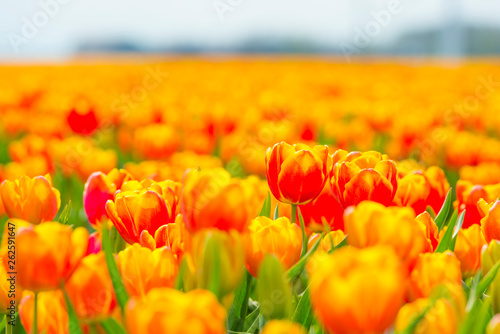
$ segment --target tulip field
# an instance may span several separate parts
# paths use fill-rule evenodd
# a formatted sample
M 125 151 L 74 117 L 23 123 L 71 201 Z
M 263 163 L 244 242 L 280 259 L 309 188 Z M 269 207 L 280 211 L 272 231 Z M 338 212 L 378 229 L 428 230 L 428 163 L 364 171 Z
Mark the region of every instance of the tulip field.
M 460 63 L 418 59 L 362 59 L 350 64 L 337 59 L 304 57 L 181 57 L 137 59 L 131 56 L 113 59 L 106 58 L 78 59 L 65 64 L 0 65 L 0 313 L 0 333 L 91 334 L 225 333 L 304 334 L 453 334 L 500 333 L 500 166 L 500 66 L 489 58 Z

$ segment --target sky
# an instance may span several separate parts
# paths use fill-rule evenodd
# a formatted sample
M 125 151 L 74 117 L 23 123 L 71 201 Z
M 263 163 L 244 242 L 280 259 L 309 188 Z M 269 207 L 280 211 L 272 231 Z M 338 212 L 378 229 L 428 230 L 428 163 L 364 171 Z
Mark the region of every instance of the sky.
M 396 3 L 399 9 L 397 13 L 391 14 L 390 22 L 377 33 L 375 43 L 386 43 L 396 38 L 406 31 L 416 29 L 426 29 L 438 26 L 452 17 L 462 23 L 483 24 L 500 27 L 500 1 L 496 0 L 140 0 L 0 0 L 0 59 L 13 59 L 27 57 L 66 57 L 72 54 L 80 44 L 87 42 L 131 41 L 145 46 L 154 47 L 182 44 L 196 44 L 211 47 L 225 47 L 237 44 L 248 39 L 268 36 L 293 39 L 306 39 L 334 46 L 344 42 L 351 43 L 357 27 L 363 29 L 375 18 L 372 13 L 387 10 Z

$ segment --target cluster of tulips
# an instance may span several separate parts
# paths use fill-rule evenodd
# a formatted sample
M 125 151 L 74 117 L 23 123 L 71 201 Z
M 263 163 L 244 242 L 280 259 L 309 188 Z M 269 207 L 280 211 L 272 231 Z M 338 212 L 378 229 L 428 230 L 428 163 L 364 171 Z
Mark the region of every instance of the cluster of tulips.
M 500 103 L 500 67 L 485 63 L 468 64 L 452 69 L 435 66 L 408 66 L 380 63 L 350 65 L 303 59 L 215 61 L 181 58 L 158 64 L 73 65 L 36 67 L 0 67 L 0 314 L 0 333 L 129 333 L 237 333 L 348 334 L 365 333 L 438 334 L 500 333 L 500 155 L 498 107 Z

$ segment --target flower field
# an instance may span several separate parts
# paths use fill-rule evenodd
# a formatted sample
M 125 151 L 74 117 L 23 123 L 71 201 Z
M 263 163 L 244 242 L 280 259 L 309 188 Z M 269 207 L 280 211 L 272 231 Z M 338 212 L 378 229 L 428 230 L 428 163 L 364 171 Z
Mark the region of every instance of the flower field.
M 500 333 L 500 182 L 500 67 L 490 59 L 457 64 L 418 60 L 405 65 L 397 59 L 369 60 L 348 64 L 325 58 L 264 57 L 218 58 L 175 57 L 148 61 L 129 58 L 80 60 L 65 65 L 0 66 L 0 291 L 1 333 L 135 333 L 243 333 L 344 334 L 365 333 L 438 334 Z

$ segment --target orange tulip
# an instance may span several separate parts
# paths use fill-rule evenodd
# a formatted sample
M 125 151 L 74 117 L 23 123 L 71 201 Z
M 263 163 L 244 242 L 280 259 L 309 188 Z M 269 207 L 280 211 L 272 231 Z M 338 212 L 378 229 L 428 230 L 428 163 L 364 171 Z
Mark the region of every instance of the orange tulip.
M 185 248 L 185 244 L 189 237 L 181 214 L 176 216 L 175 223 L 160 226 L 155 233 L 154 238 L 149 233 L 146 229 L 140 234 L 140 242 L 141 246 L 150 248 L 151 249 L 166 247 L 172 251 L 178 261 L 182 258 Z
M 312 148 L 304 144 L 296 144 L 292 146 L 285 142 L 281 142 L 268 149 L 265 157 L 267 177 L 270 189 L 274 196 L 281 202 L 291 204 L 305 204 L 313 200 L 321 193 L 328 178 L 328 169 L 330 166 L 330 158 L 328 155 L 328 147 L 319 145 Z
M 104 254 L 102 253 L 88 255 L 82 260 L 66 285 L 66 289 L 72 304 L 79 318 L 86 322 L 100 322 L 110 316 L 114 309 L 116 304 L 116 300 L 111 279 L 108 270 Z
M 344 150 L 335 155 L 337 155 L 338 162 L 333 165 L 331 172 L 331 185 L 333 193 L 337 196 L 345 209 L 351 205 L 356 205 L 365 200 L 375 201 L 387 206 L 391 204 L 396 193 L 397 189 L 397 170 L 395 162 L 391 160 L 386 156 L 374 151 L 367 152 L 363 153 L 359 152 L 352 152 L 346 155 Z M 334 162 L 336 158 L 334 155 Z
M 127 243 L 131 244 L 140 242 L 140 236 L 143 231 L 147 230 L 150 235 L 154 235 L 160 226 L 174 222 L 177 204 L 179 200 L 175 188 L 177 183 L 170 181 L 166 181 L 158 183 L 151 180 L 144 180 L 140 182 L 134 181 L 125 182 L 122 186 L 123 190 L 116 193 L 114 201 L 109 199 L 106 204 L 106 212 L 120 234 Z
M 405 280 L 399 259 L 391 248 L 381 246 L 362 249 L 347 247 L 342 248 L 329 255 L 325 255 L 321 264 L 315 267 L 316 270 L 310 272 L 310 290 L 312 305 L 319 321 L 330 331 L 338 334 L 371 333 L 381 333 L 393 323 L 399 309 L 404 304 Z
M 332 194 L 330 184 L 326 183 L 320 195 L 310 202 L 303 205 L 299 205 L 300 212 L 303 217 L 305 225 L 309 230 L 316 231 L 323 231 L 325 228 L 325 224 L 327 224 L 331 230 L 344 230 L 344 223 L 343 219 L 344 209 L 336 197 Z
M 460 229 L 457 236 L 454 253 L 461 263 L 461 269 L 464 277 L 470 277 L 475 275 L 477 271 L 481 266 L 481 255 L 482 249 L 486 242 L 481 230 L 480 226 L 475 224 L 466 229 Z M 445 229 L 441 232 L 444 233 Z
M 418 298 L 428 298 L 434 288 L 444 283 L 449 282 L 453 284 L 461 284 L 462 276 L 460 266 L 460 262 L 457 258 L 454 253 L 448 251 L 444 253 L 428 253 L 420 254 L 416 264 L 410 275 L 409 281 L 410 291 L 410 299 L 414 300 Z
M 251 219 L 258 215 L 261 203 L 257 205 L 253 197 L 258 196 L 253 180 L 249 178 L 245 179 L 232 179 L 229 173 L 220 167 L 215 169 L 193 170 L 187 173 L 184 179 L 184 187 L 181 202 L 181 211 L 188 230 L 192 232 L 207 228 L 216 228 L 222 230 L 228 230 L 233 229 L 242 231 Z
M 500 240 L 500 201 L 495 201 L 494 203 L 488 204 L 482 198 L 478 203 L 478 208 L 480 213 L 483 217 L 481 220 L 481 229 L 484 235 L 485 239 L 488 243 L 492 240 Z
M 286 320 L 270 320 L 262 329 L 262 334 L 306 334 L 307 332 L 304 327 L 297 323 Z
M 38 225 L 31 225 L 27 227 L 19 227 L 17 230 L 16 251 L 17 261 L 16 259 L 17 283 L 24 288 L 36 292 L 57 289 L 61 283 L 69 279 L 76 267 L 87 252 L 88 238 L 88 233 L 85 228 L 81 227 L 72 230 L 72 228 L 55 222 L 48 222 Z M 8 261 L 8 253 L 4 246 L 3 251 L 3 256 L 4 266 Z
M 19 218 L 34 224 L 38 224 L 44 221 L 51 221 L 56 215 L 60 206 L 60 194 L 58 190 L 53 187 L 51 178 L 48 174 L 45 176 L 39 176 L 32 178 L 24 176 L 14 181 L 4 181 L 0 187 L 0 193 L 7 215 L 11 218 Z
M 322 238 L 321 234 L 315 233 L 311 234 L 308 240 L 308 251 L 315 245 L 318 240 L 321 239 L 319 246 L 315 253 L 315 254 L 320 253 L 327 253 L 332 249 L 332 245 L 334 247 L 341 243 L 345 239 L 346 235 L 342 230 L 335 230 L 337 231 L 332 231 L 327 234 Z
M 500 314 L 495 314 L 491 319 L 488 325 L 486 330 L 486 334 L 500 334 Z
M 106 175 L 101 172 L 95 172 L 91 174 L 87 180 L 83 194 L 83 205 L 88 219 L 93 228 L 96 229 L 99 223 L 103 218 L 107 218 L 106 210 L 105 208 L 107 200 L 113 200 L 116 191 L 120 189 L 123 183 L 132 179 L 131 174 L 124 170 L 114 169 Z
M 138 244 L 135 244 L 118 253 L 118 261 L 117 265 L 127 292 L 134 297 L 143 297 L 152 289 L 158 287 L 173 287 L 174 285 L 178 270 L 178 265 L 173 253 L 168 248 L 158 248 L 153 251 L 148 248 L 142 247 Z
M 365 201 L 360 203 L 357 207 L 351 207 L 346 210 L 345 218 L 346 230 L 349 245 L 360 248 L 364 248 L 379 245 L 388 245 L 394 249 L 396 253 L 407 266 L 411 269 L 421 252 L 430 251 L 429 244 L 423 232 L 415 220 L 413 209 L 404 207 L 386 207 L 379 203 L 369 201 Z
M 410 174 L 405 176 L 398 181 L 398 188 L 394 200 L 394 204 L 398 206 L 407 206 L 412 208 L 418 214 L 419 214 L 425 211 L 427 206 L 427 200 L 430 194 L 430 187 L 425 176 L 418 174 Z
M 221 334 L 226 333 L 225 323 L 226 321 L 226 311 L 218 302 L 216 298 L 211 292 L 204 290 L 193 290 L 186 293 L 177 290 L 166 288 L 158 288 L 150 291 L 143 299 L 132 298 L 128 303 L 126 309 L 126 323 L 129 334 L 153 334 L 160 333 L 179 334 L 190 333 Z
M 53 334 L 62 334 L 69 333 L 69 319 L 63 294 L 61 290 L 55 290 L 53 291 L 39 292 L 37 299 L 37 325 L 38 333 Z M 32 333 L 33 329 L 34 303 L 34 296 L 33 292 L 26 292 L 21 301 L 19 308 L 19 317 L 26 333 Z
M 179 134 L 177 132 L 176 128 L 165 124 L 153 124 L 137 128 L 134 135 L 136 151 L 142 156 L 149 159 L 159 159 L 167 157 L 176 152 L 180 142 Z
M 441 208 L 444 203 L 446 196 L 450 187 L 449 183 L 443 170 L 436 166 L 432 166 L 425 170 L 423 174 L 426 178 L 428 183 L 430 186 L 430 193 L 427 199 L 427 205 L 430 205 L 436 214 L 440 211 Z
M 428 212 L 424 212 L 420 214 L 415 218 L 420 228 L 423 232 L 430 245 L 430 252 L 434 251 L 437 247 L 439 243 L 439 233 L 437 225 Z
M 477 204 L 480 199 L 484 199 L 488 203 L 495 201 L 500 197 L 500 184 L 483 186 L 481 185 L 475 185 L 468 181 L 458 180 L 456 187 L 457 199 L 454 204 L 460 214 L 464 209 L 466 212 L 463 224 L 463 228 L 466 228 L 474 224 L 480 224 L 481 219 L 481 215 L 478 210 Z
M 243 235 L 243 242 L 245 250 L 246 267 L 253 276 L 257 277 L 260 265 L 266 255 L 271 254 L 275 255 L 285 268 L 288 269 L 300 259 L 302 244 L 301 229 L 295 224 L 291 224 L 288 218 L 282 217 L 275 220 L 265 217 L 256 217 L 249 225 Z

